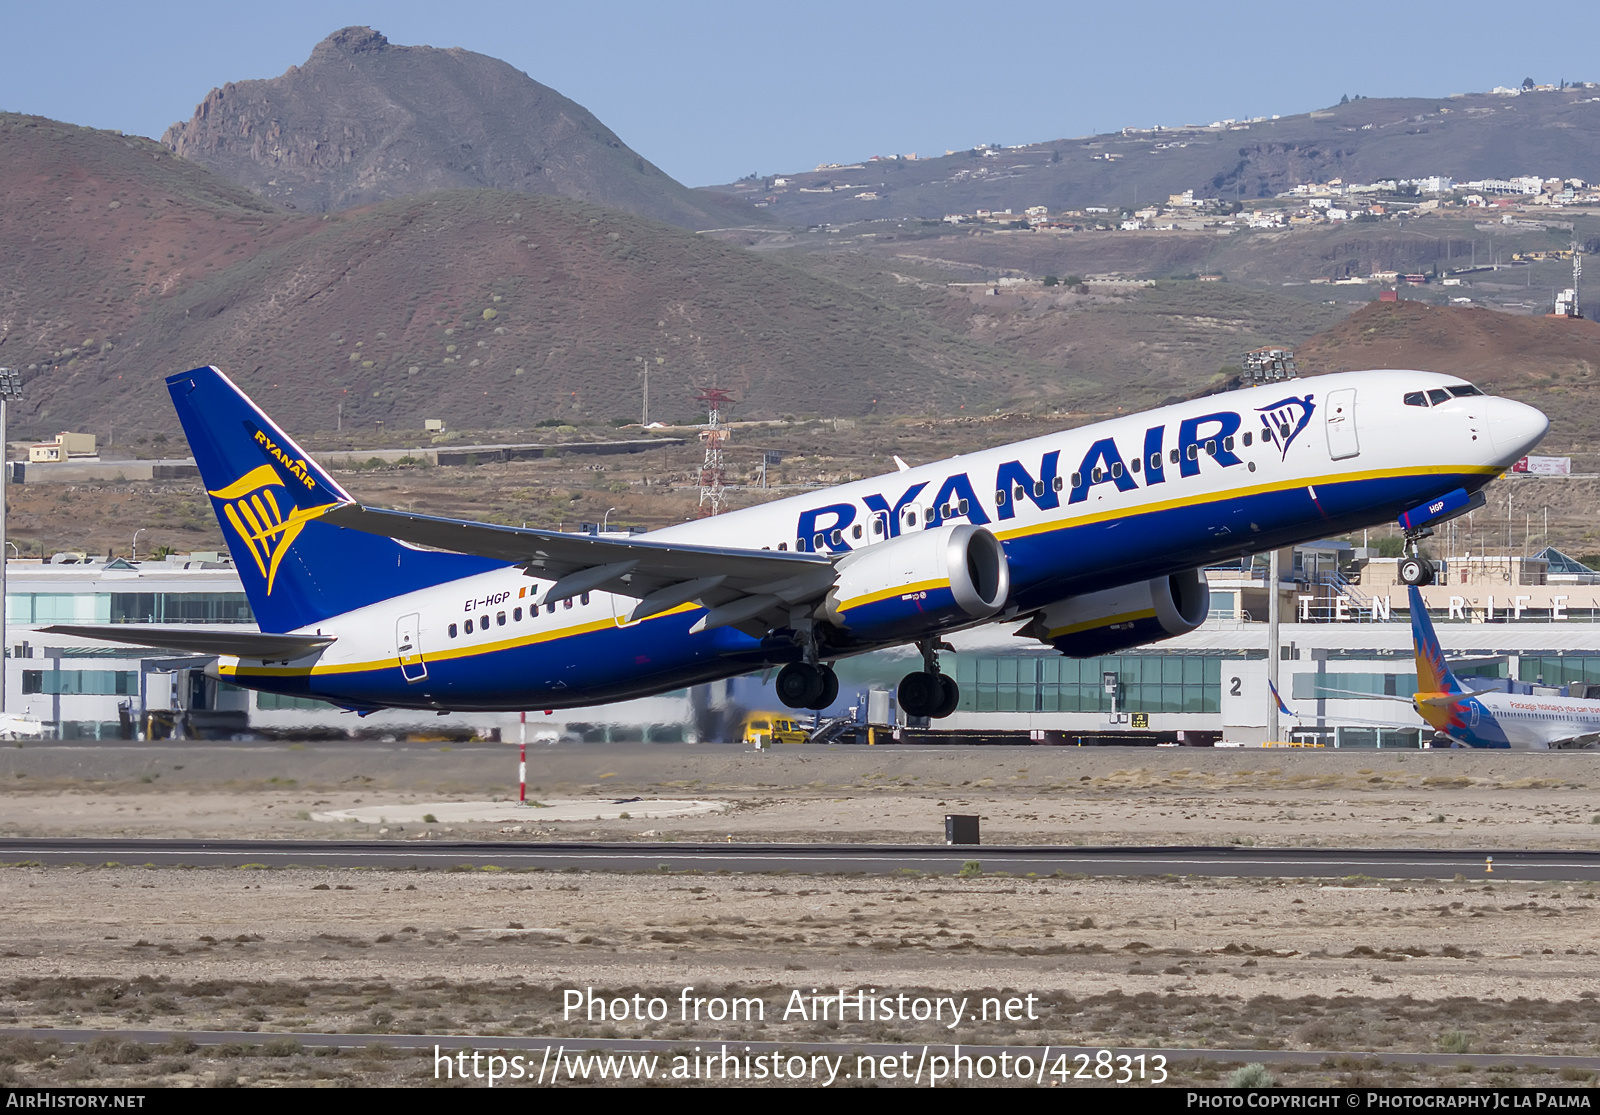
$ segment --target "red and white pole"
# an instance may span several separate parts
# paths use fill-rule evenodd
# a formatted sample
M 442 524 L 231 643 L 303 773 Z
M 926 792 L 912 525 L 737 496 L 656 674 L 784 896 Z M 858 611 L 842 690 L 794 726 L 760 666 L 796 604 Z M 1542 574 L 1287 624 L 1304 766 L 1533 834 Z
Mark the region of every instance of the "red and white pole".
M 526 806 L 526 711 L 520 713 L 519 736 L 519 805 Z

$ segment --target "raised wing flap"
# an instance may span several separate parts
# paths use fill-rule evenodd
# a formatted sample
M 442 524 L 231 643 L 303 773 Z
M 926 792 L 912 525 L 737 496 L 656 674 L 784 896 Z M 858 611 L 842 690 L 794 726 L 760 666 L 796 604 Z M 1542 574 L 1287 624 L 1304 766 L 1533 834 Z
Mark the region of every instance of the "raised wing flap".
M 530 574 L 556 580 L 554 594 L 570 595 L 564 586 L 579 583 L 580 570 L 606 574 L 600 584 L 585 584 L 585 588 L 595 588 L 643 599 L 672 584 L 716 578 L 698 592 L 730 599 L 757 591 L 768 595 L 775 583 L 798 588 L 802 600 L 822 595 L 833 582 L 833 565 L 828 555 L 702 546 L 636 539 L 617 539 L 453 520 L 364 507 L 353 502 L 335 505 L 321 516 L 323 522 L 432 548 L 489 557 L 524 566 Z
M 109 625 L 56 625 L 40 628 L 40 632 L 58 634 L 203 655 L 227 655 L 260 660 L 282 660 L 302 657 L 333 643 L 335 637 L 175 627 L 163 627 L 129 624 Z

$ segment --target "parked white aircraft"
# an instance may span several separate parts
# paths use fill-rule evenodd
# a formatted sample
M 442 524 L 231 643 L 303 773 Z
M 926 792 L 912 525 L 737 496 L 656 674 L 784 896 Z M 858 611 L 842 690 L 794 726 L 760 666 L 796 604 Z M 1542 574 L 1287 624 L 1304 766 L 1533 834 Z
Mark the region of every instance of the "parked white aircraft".
M 1477 748 L 1547 749 L 1600 748 L 1600 700 L 1569 697 L 1563 694 L 1524 694 L 1501 692 L 1494 689 L 1470 689 L 1449 668 L 1420 592 L 1414 587 L 1409 590 L 1416 663 L 1418 690 L 1412 704 L 1423 720 L 1458 743 Z
M 1539 687 L 1556 691 L 1549 693 L 1519 693 L 1505 691 L 1503 682 L 1470 676 L 1466 680 L 1485 687 L 1471 688 L 1450 669 L 1420 591 L 1414 586 L 1408 589 L 1418 690 L 1409 697 L 1332 689 L 1320 690 L 1329 695 L 1407 702 L 1427 724 L 1457 747 L 1535 750 L 1600 748 L 1600 700 L 1568 696 L 1560 687 Z M 1415 726 L 1396 722 L 1344 717 L 1318 717 L 1323 722 L 1407 728 Z M 1272 694 L 1281 715 L 1299 720 L 1303 717 L 1288 707 L 1274 687 Z
M 361 713 L 388 707 L 443 710 L 556 709 L 638 697 L 779 665 L 778 695 L 792 707 L 825 708 L 838 692 L 831 661 L 888 646 L 915 642 L 925 666 L 900 682 L 899 701 L 910 715 L 946 716 L 957 707 L 958 688 L 937 666 L 942 637 L 954 630 L 1002 620 L 1072 656 L 1098 655 L 1190 631 L 1206 618 L 1210 598 L 1199 566 L 1404 517 L 1414 541 L 1537 443 L 1549 424 L 1537 409 L 1485 394 L 1455 377 L 1411 370 L 1340 373 L 1239 390 L 932 463 L 630 538 L 566 534 L 420 516 L 362 506 L 214 367 L 169 376 L 169 389 L 262 630 L 258 633 L 197 632 L 177 627 L 59 625 L 45 630 L 218 656 L 219 675 L 246 687 L 320 698 Z M 1426 581 L 1432 570 L 1418 559 L 1408 573 Z

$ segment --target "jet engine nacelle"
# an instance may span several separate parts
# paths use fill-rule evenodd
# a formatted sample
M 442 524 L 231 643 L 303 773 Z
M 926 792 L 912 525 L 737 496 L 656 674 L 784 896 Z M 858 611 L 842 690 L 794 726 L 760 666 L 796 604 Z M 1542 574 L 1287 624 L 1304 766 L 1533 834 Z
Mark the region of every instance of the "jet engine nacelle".
M 837 561 L 837 580 L 819 609 L 821 616 L 865 640 L 910 640 L 992 616 L 1004 606 L 1010 591 L 1009 565 L 1001 542 L 986 528 L 963 524 L 916 532 L 848 553 Z
M 1043 608 L 1021 632 L 1051 644 L 1068 657 L 1081 658 L 1103 655 L 1187 633 L 1202 625 L 1209 612 L 1209 588 L 1202 572 L 1198 569 L 1062 600 Z

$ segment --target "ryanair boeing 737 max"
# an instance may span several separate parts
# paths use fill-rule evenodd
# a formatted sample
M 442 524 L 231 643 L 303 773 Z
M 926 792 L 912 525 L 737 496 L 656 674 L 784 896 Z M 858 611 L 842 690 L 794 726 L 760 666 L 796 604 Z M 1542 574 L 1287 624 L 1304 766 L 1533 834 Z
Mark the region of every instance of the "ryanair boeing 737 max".
M 1418 583 L 1432 576 L 1414 545 L 1435 524 L 1475 504 L 1479 488 L 1540 441 L 1549 423 L 1537 409 L 1483 392 L 1451 375 L 1399 370 L 1338 373 L 1239 390 L 1016 443 L 627 538 L 568 534 L 420 516 L 362 506 L 224 375 L 209 366 L 169 377 L 168 387 L 261 630 L 241 633 L 127 625 L 50 627 L 48 631 L 217 656 L 218 675 L 249 688 L 313 697 L 362 713 L 379 709 L 486 710 L 556 709 L 629 699 L 777 666 L 779 697 L 792 707 L 825 708 L 838 693 L 831 661 L 893 645 L 916 643 L 925 667 L 901 680 L 898 697 L 909 715 L 947 716 L 958 703 L 955 681 L 938 671 L 937 649 L 950 631 L 1002 620 L 1071 656 L 1099 655 L 1180 634 L 1204 622 L 1210 599 L 1200 566 L 1401 518 L 1412 547 L 1401 574 Z

